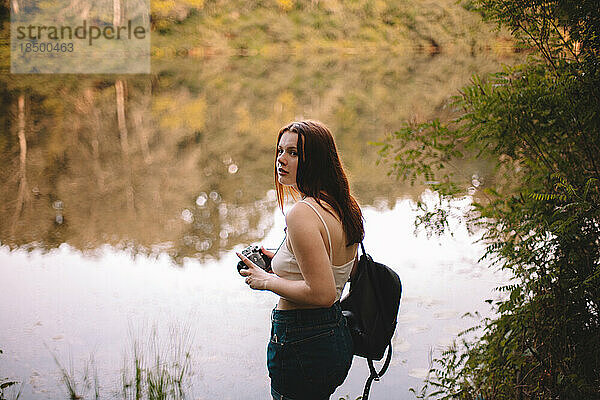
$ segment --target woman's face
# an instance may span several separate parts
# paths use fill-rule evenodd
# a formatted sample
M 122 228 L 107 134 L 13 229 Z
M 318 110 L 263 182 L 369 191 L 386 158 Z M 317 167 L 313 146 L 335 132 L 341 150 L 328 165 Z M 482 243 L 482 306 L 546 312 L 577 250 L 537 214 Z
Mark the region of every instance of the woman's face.
M 286 131 L 281 136 L 277 149 L 277 171 L 279 184 L 292 186 L 297 189 L 296 182 L 296 178 L 298 162 L 298 151 L 297 147 L 298 137 L 297 133 Z

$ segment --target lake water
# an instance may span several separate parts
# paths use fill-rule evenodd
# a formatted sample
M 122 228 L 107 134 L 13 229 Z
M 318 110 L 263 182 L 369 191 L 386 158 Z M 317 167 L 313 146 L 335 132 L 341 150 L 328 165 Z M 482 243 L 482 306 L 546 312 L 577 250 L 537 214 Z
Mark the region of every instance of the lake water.
M 278 298 L 272 293 L 249 290 L 235 270 L 236 255 L 231 251 L 208 263 L 187 258 L 179 267 L 165 253 L 154 256 L 138 255 L 106 245 L 99 248 L 93 257 L 64 244 L 48 252 L 0 249 L 0 270 L 4 287 L 0 294 L 0 340 L 4 353 L 0 360 L 3 374 L 24 382 L 24 398 L 47 399 L 64 398 L 66 391 L 52 353 L 67 368 L 71 365 L 81 388 L 86 361 L 93 355 L 101 398 L 117 397 L 124 361 L 132 350 L 132 339 L 148 345 L 153 330 L 166 359 L 174 354 L 178 343 L 191 349 L 191 399 L 267 399 L 269 393 L 265 354 L 270 325 L 270 313 Z M 411 199 L 399 200 L 393 204 L 364 207 L 367 234 L 365 247 L 376 259 L 392 267 L 402 279 L 403 291 L 390 369 L 381 381 L 373 384 L 372 395 L 380 399 L 410 399 L 409 387 L 418 388 L 429 366 L 430 351 L 438 352 L 449 344 L 460 330 L 473 325 L 474 319 L 460 317 L 465 313 L 476 311 L 488 316 L 488 307 L 484 300 L 499 297 L 493 289 L 508 278 L 477 263 L 483 250 L 457 221 L 453 222 L 454 236 L 431 237 L 413 234 L 414 204 Z M 368 372 L 366 360 L 355 357 L 349 376 L 332 398 L 348 396 L 352 400 L 360 395 Z M 283 237 L 283 217 L 279 209 L 272 209 L 273 224 L 262 243 L 276 248 Z M 434 194 L 424 193 L 424 200 L 434 201 Z M 468 197 L 458 204 L 468 205 Z
M 508 279 L 477 262 L 483 250 L 456 220 L 453 236 L 431 237 L 413 234 L 416 199 L 433 202 L 436 196 L 421 183 L 411 186 L 386 175 L 390 166 L 379 164 L 376 143 L 408 122 L 455 116 L 447 100 L 474 75 L 499 70 L 502 60 L 492 54 L 417 53 L 407 48 L 383 54 L 274 54 L 269 57 L 221 57 L 153 59 L 151 75 L 0 75 L 0 124 L 0 185 L 0 377 L 22 381 L 23 399 L 55 399 L 68 397 L 58 363 L 74 378 L 78 393 L 92 399 L 98 386 L 100 398 L 131 398 L 131 393 L 121 393 L 134 374 L 134 349 L 142 355 L 147 369 L 156 364 L 155 354 L 160 354 L 159 365 L 190 366 L 184 371 L 191 399 L 266 399 L 269 392 L 265 358 L 271 311 L 278 300 L 274 293 L 250 291 L 236 271 L 236 251 L 253 242 L 276 248 L 283 238 L 283 217 L 274 199 L 272 170 L 277 129 L 292 120 L 307 118 L 323 120 L 332 130 L 354 194 L 363 208 L 366 222 L 365 248 L 378 260 L 394 268 L 402 278 L 403 290 L 391 368 L 371 390 L 376 399 L 410 399 L 409 387 L 419 388 L 429 366 L 430 351 L 437 352 L 452 341 L 457 332 L 474 324 L 474 320 L 460 317 L 468 312 L 490 313 L 486 301 L 499 295 L 492 289 Z M 484 182 L 492 179 L 487 161 L 467 158 L 453 165 L 457 177 L 465 183 L 465 197 L 457 203 L 466 206 L 479 189 L 466 190 L 475 174 Z M 356 357 L 346 382 L 334 393 L 336 397 L 358 398 L 368 374 L 367 361 Z

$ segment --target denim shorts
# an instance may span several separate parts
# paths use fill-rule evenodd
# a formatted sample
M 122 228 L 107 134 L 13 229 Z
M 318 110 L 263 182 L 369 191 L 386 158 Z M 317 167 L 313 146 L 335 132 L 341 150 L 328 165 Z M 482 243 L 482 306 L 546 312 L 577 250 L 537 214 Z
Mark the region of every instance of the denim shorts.
M 346 319 L 342 314 L 340 304 L 338 300 L 330 308 L 284 310 L 273 309 L 271 317 L 271 335 L 267 349 L 267 366 L 271 380 L 271 394 L 275 400 L 326 400 L 345 379 L 352 363 L 353 353 L 352 341 Z

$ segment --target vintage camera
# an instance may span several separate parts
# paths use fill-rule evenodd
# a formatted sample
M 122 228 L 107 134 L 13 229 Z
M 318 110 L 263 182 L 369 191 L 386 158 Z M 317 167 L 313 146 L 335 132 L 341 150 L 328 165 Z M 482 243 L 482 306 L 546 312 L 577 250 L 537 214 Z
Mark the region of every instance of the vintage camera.
M 267 272 L 271 272 L 271 259 L 264 254 L 260 251 L 260 247 L 251 245 L 244 249 L 241 253 L 249 259 L 255 264 Z M 242 269 L 247 269 L 248 267 L 240 260 L 237 265 L 238 272 Z

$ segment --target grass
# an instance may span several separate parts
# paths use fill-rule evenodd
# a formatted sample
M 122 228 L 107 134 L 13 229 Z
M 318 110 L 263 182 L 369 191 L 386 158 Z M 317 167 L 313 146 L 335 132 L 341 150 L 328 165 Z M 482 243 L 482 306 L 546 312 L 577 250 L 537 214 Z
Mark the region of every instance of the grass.
M 93 355 L 85 362 L 80 377 L 76 374 L 71 356 L 69 356 L 69 367 L 66 368 L 57 355 L 50 351 L 59 371 L 67 395 L 70 400 L 80 400 L 110 398 L 120 398 L 126 400 L 140 399 L 155 400 L 182 400 L 188 398 L 189 389 L 191 388 L 192 362 L 191 348 L 193 339 L 187 326 L 180 330 L 176 328 L 170 328 L 167 342 L 163 341 L 159 335 L 157 328 L 153 327 L 149 334 L 142 333 L 134 336 L 130 330 L 130 342 L 123 358 L 123 366 L 111 392 L 103 391 L 98 378 L 97 368 Z
M 18 385 L 19 382 L 4 379 L 0 379 L 0 400 L 16 400 L 20 398 L 24 384 L 22 383 Z
M 123 366 L 120 371 L 120 376 L 110 392 L 102 392 L 94 356 L 90 356 L 85 362 L 80 376 L 77 375 L 73 365 L 73 357 L 69 355 L 68 368 L 61 362 L 58 355 L 49 350 L 58 368 L 67 396 L 71 400 L 105 399 L 103 398 L 130 400 L 182 400 L 190 398 L 191 383 L 189 378 L 193 375 L 191 350 L 193 339 L 188 327 L 182 329 L 170 328 L 167 341 L 163 341 L 154 326 L 149 334 L 140 333 L 135 335 L 130 328 L 128 347 L 123 356 Z M 353 397 L 346 395 L 337 400 L 360 400 L 363 396 Z M 0 390 L 0 400 L 15 400 L 19 398 L 19 394 L 15 397 L 2 397 L 4 392 Z
M 22 383 L 18 385 L 19 382 L 3 380 L 0 380 L 0 400 L 15 400 L 19 399 L 22 393 L 23 386 L 24 384 Z
M 0 378 L 0 400 L 17 400 L 20 396 L 22 392 L 23 387 L 23 383 L 20 385 L 18 385 L 18 382 L 9 378 Z M 3 352 L 0 348 L 0 354 L 3 354 Z

